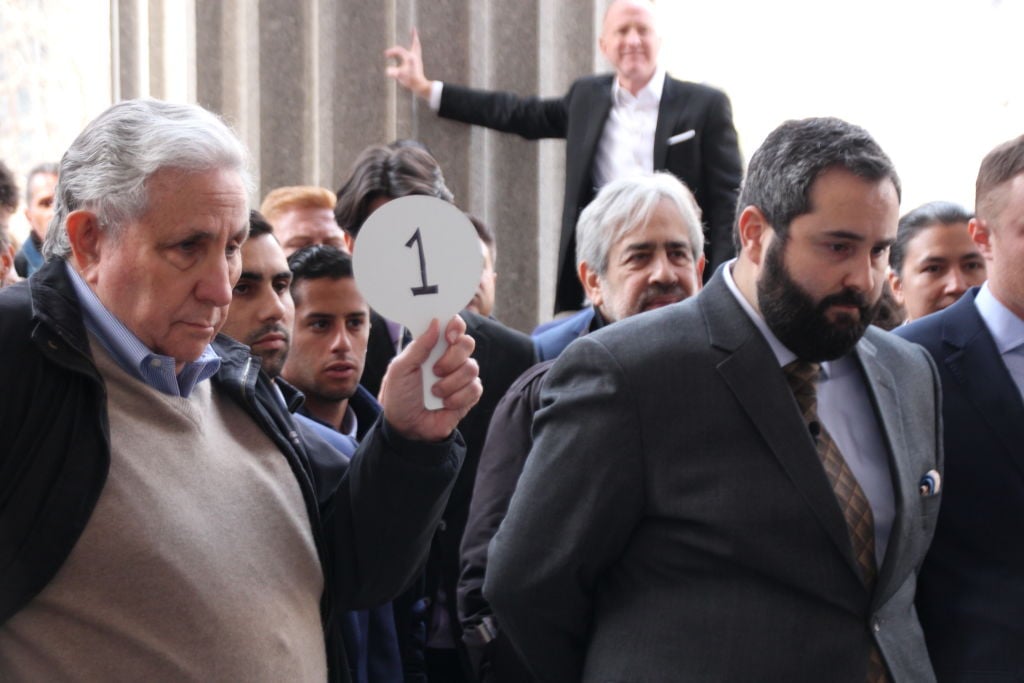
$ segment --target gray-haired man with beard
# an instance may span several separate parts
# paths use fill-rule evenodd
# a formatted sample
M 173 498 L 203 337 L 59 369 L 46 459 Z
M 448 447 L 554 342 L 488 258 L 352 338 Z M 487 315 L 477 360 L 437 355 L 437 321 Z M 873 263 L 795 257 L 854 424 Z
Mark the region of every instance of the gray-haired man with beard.
M 913 603 L 917 571 L 935 527 L 941 462 L 936 371 L 924 351 L 869 326 L 878 302 L 899 215 L 899 181 L 889 159 L 864 130 L 833 118 L 787 122 L 771 133 L 753 158 L 739 201 L 736 229 L 739 257 L 722 268 L 696 298 L 614 324 L 576 341 L 560 357 L 547 377 L 534 427 L 534 445 L 508 513 L 492 544 L 484 593 L 513 644 L 541 681 L 833 681 L 934 681 Z

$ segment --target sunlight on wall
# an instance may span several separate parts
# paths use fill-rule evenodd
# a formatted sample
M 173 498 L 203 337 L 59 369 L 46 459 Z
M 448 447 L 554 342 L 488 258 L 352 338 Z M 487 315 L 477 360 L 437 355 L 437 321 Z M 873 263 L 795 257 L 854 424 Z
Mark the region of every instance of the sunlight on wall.
M 973 209 L 974 181 L 981 158 L 997 144 L 1024 133 L 1024 78 L 1020 77 L 1019 31 L 1024 25 L 1024 0 L 863 0 L 858 3 L 829 3 L 812 0 L 695 2 L 691 0 L 659 0 L 665 33 L 662 61 L 675 77 L 719 86 L 730 95 L 743 153 L 747 158 L 773 128 L 786 119 L 823 115 L 837 116 L 867 128 L 893 159 L 904 185 L 903 212 L 935 199 L 957 201 Z

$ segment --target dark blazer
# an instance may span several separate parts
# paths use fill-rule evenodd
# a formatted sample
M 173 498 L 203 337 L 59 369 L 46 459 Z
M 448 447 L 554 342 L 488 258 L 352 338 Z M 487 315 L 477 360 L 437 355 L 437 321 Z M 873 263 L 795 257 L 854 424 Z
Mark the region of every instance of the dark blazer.
M 942 383 L 946 472 L 942 506 L 934 541 L 920 573 L 917 607 L 939 681 L 1024 681 L 1024 547 L 1019 540 L 1024 538 L 1024 403 L 974 302 L 978 291 L 975 287 L 949 308 L 895 331 L 901 336 L 923 345 L 935 359 Z
M 110 462 L 110 439 L 103 380 L 93 362 L 79 303 L 62 261 L 48 263 L 28 281 L 0 290 L 0 379 L 4 400 L 0 401 L 0 432 L 5 440 L 0 459 L 0 626 L 40 593 L 61 568 L 89 520 L 105 484 Z M 438 444 L 406 441 L 380 419 L 364 440 L 348 471 L 328 501 L 316 498 L 322 476 L 311 450 L 330 447 L 311 432 L 300 435 L 267 376 L 258 370 L 248 348 L 220 334 L 213 344 L 222 362 L 212 381 L 213 389 L 235 400 L 279 449 L 292 468 L 304 500 L 325 580 L 321 600 L 331 681 L 350 681 L 349 672 L 335 656 L 344 654 L 344 645 L 336 642 L 336 611 L 378 604 L 391 598 L 407 583 L 422 559 L 465 450 L 458 433 Z M 405 516 L 392 515 L 394 509 L 406 509 Z
M 359 383 L 374 397 L 378 397 L 383 377 L 391 360 L 396 354 L 394 345 L 391 340 L 387 327 L 387 320 L 371 308 L 369 320 L 371 325 L 368 342 L 363 374 Z
M 876 642 L 896 683 L 934 681 L 913 603 L 917 571 L 933 532 L 940 496 L 921 496 L 918 483 L 929 470 L 940 468 L 938 378 L 926 352 L 870 327 L 855 349 L 889 452 L 897 514 L 875 589 L 869 593 L 857 569 L 845 521 L 792 394 L 768 344 L 718 275 L 697 297 L 608 326 L 574 342 L 556 361 L 542 388 L 542 407 L 535 418 L 533 447 L 506 517 L 491 546 L 484 592 L 505 632 L 541 681 L 714 681 L 718 683 L 761 681 L 864 683 L 871 645 Z
M 426 680 L 422 670 L 422 658 L 430 611 L 426 607 L 435 603 L 440 589 L 447 595 L 446 608 L 454 642 L 461 643 L 461 631 L 456 611 L 456 585 L 459 573 L 459 549 L 466 521 L 480 454 L 494 408 L 516 378 L 535 362 L 535 351 L 529 337 L 492 319 L 464 310 L 460 314 L 467 326 L 467 332 L 476 342 L 472 357 L 478 364 L 483 393 L 480 400 L 459 423 L 458 429 L 466 444 L 466 457 L 434 537 L 425 569 L 406 592 L 395 601 L 395 614 L 400 646 L 406 669 L 406 681 Z
M 597 194 L 592 167 L 605 122 L 611 109 L 613 75 L 607 74 L 578 79 L 564 97 L 545 99 L 535 97 L 523 98 L 511 93 L 482 91 L 444 83 L 439 114 L 444 117 L 519 135 L 527 139 L 558 138 L 566 139 L 566 158 L 564 204 L 559 245 L 555 311 L 580 309 L 584 293 L 575 270 L 575 226 L 580 212 Z M 713 273 L 717 265 L 733 257 L 732 226 L 742 167 L 729 99 L 723 92 L 707 86 L 676 80 L 666 75 L 655 134 L 653 170 L 667 170 L 685 182 L 693 192 L 701 209 L 708 234 L 706 249 L 709 264 L 704 273 Z M 692 130 L 696 132 L 694 138 L 669 146 L 669 137 Z

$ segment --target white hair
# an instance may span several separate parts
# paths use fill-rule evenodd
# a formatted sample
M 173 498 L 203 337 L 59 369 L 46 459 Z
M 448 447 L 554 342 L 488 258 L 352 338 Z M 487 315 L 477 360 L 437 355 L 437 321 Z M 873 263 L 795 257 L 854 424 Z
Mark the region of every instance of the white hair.
M 600 190 L 597 196 L 582 212 L 576 225 L 576 265 L 584 262 L 601 277 L 607 272 L 609 250 L 628 233 L 646 224 L 662 200 L 668 200 L 674 205 L 687 228 L 692 255 L 695 262 L 703 254 L 704 236 L 700 210 L 692 193 L 683 183 L 670 173 L 659 172 L 651 174 L 621 179 L 609 183 Z
M 171 103 L 148 98 L 124 101 L 112 106 L 87 125 L 67 150 L 60 163 L 53 216 L 42 251 L 47 260 L 66 259 L 71 255 L 71 246 L 66 227 L 67 215 L 76 210 L 85 209 L 97 213 L 101 230 L 117 234 L 126 223 L 143 215 L 148 207 L 147 179 L 164 168 L 196 173 L 224 169 L 238 171 L 247 190 L 251 190 L 252 180 L 248 170 L 248 153 L 238 138 L 219 117 L 197 105 Z

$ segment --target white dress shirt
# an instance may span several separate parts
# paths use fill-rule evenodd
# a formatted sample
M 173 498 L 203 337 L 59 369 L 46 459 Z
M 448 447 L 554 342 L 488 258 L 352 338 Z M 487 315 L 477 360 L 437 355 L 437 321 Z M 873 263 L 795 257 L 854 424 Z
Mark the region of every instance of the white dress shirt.
M 620 85 L 617 78 L 612 79 L 612 104 L 596 150 L 593 169 L 593 176 L 597 189 L 609 182 L 621 178 L 653 173 L 654 167 L 653 154 L 659 107 L 666 76 L 665 70 L 659 66 L 650 80 L 635 96 Z M 436 112 L 440 109 L 443 86 L 442 81 L 432 81 L 428 102 L 431 109 Z
M 974 302 L 982 319 L 992 336 L 1004 363 L 1012 379 L 1024 398 L 1024 321 L 998 300 L 992 293 L 986 281 L 977 295 Z
M 818 417 L 837 445 L 844 459 L 863 490 L 872 509 L 874 520 L 876 563 L 880 566 L 884 557 L 895 516 L 895 499 L 885 442 L 856 354 L 850 353 L 837 360 L 821 363 L 821 377 L 817 389 Z M 761 316 L 741 293 L 732 276 L 733 259 L 723 270 L 726 282 L 731 292 L 768 342 L 781 368 L 798 358 L 779 341 Z
M 655 132 L 666 72 L 660 67 L 648 82 L 635 96 L 620 85 L 617 78 L 613 79 L 612 92 L 612 104 L 595 155 L 593 171 L 594 180 L 598 189 L 613 180 L 654 172 L 653 156 Z

